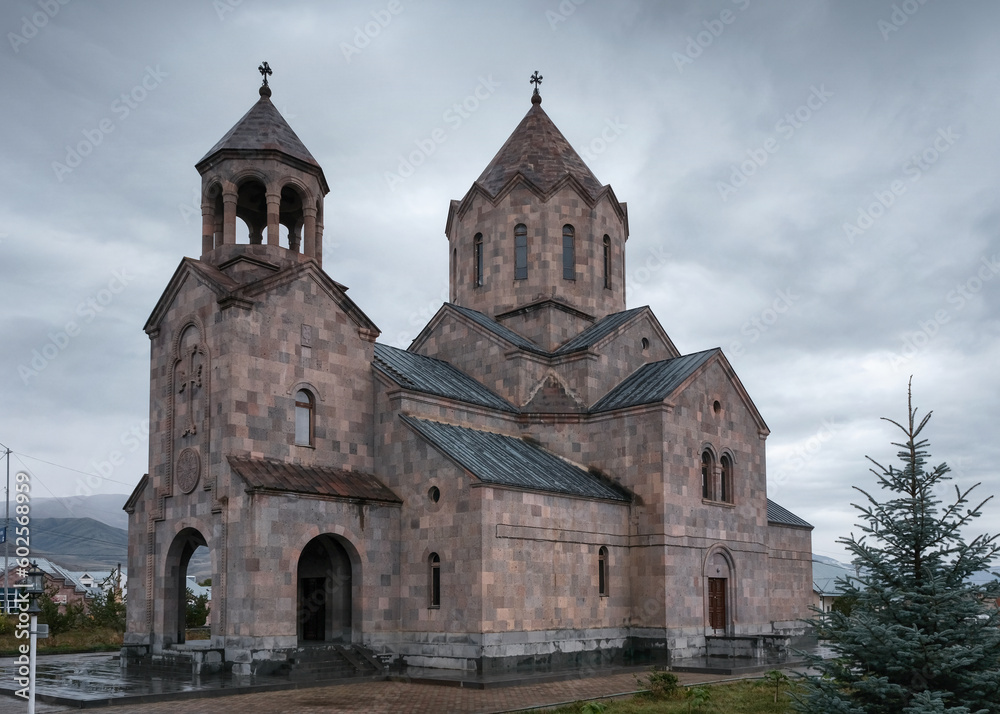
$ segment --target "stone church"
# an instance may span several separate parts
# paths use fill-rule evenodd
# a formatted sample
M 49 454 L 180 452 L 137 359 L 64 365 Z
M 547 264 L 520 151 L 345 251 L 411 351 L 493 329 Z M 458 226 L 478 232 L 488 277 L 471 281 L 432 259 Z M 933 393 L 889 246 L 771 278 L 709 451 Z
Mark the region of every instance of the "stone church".
M 405 351 L 379 342 L 380 329 L 323 267 L 324 196 L 330 191 L 323 169 L 275 108 L 266 80 L 256 103 L 195 166 L 201 176 L 203 225 L 200 259 L 183 258 L 144 327 L 151 344 L 149 469 L 124 506 L 129 516 L 127 651 L 151 654 L 184 650 L 184 587 L 189 559 L 200 545 L 209 549 L 212 571 L 211 660 L 242 674 L 272 671 L 305 648 L 325 643 L 393 657 L 411 666 L 494 672 L 525 666 L 593 665 L 637 657 L 665 661 L 704 653 L 720 640 L 759 642 L 800 632 L 811 601 L 811 525 L 766 498 L 765 422 L 720 348 L 682 354 L 648 307 L 627 308 L 625 291 L 628 209 L 611 187 L 599 181 L 542 108 L 537 87 L 526 115 L 462 198 L 446 207 L 451 302 L 445 303 Z M 245 223 L 250 240 L 237 240 L 237 221 Z

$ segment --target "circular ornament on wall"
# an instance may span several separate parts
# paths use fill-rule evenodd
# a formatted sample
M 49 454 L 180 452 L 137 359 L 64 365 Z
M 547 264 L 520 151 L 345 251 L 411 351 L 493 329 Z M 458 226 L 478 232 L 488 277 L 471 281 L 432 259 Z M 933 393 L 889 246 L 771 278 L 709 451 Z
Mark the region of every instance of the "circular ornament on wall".
M 181 491 L 186 494 L 192 492 L 195 488 L 199 480 L 201 467 L 200 458 L 198 451 L 192 448 L 188 447 L 181 452 L 178 458 L 175 472 L 177 484 Z

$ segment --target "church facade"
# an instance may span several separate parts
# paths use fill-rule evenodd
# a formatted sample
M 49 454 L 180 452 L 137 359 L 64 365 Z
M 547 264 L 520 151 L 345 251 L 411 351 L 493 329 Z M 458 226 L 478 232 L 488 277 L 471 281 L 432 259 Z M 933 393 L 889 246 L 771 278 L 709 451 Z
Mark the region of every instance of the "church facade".
M 608 662 L 630 653 L 664 660 L 705 653 L 715 638 L 764 638 L 800 632 L 811 601 L 811 526 L 766 498 L 765 444 L 768 428 L 721 349 L 681 354 L 648 307 L 627 308 L 624 288 L 628 211 L 609 185 L 601 184 L 544 111 L 536 88 L 529 111 L 463 198 L 447 207 L 451 296 L 405 351 L 378 342 L 379 329 L 323 266 L 323 201 L 328 188 L 323 170 L 274 107 L 266 83 L 252 109 L 195 165 L 202 178 L 202 256 L 182 260 L 144 327 L 151 341 L 150 468 L 129 499 L 128 620 L 125 647 L 156 653 L 178 648 L 184 641 L 184 586 L 189 558 L 199 546 L 208 546 L 212 565 L 211 646 L 235 673 L 267 672 L 313 643 L 352 643 L 413 665 L 490 672 L 518 666 Z M 237 221 L 246 223 L 250 242 L 237 242 Z

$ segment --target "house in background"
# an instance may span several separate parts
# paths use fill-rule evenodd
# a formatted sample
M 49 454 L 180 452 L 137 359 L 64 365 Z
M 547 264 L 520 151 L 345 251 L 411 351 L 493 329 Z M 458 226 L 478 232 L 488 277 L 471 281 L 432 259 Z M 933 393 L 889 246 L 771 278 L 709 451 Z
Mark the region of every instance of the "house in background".
M 82 603 L 86 599 L 95 597 L 98 593 L 108 589 L 118 576 L 118 569 L 111 571 L 72 571 L 46 558 L 39 557 L 30 559 L 45 573 L 44 581 L 46 589 L 55 588 L 52 598 L 54 602 L 62 606 L 75 603 Z M 8 572 L 10 587 L 6 595 L 13 610 L 18 588 L 13 586 L 23 577 L 13 565 Z M 121 571 L 120 587 L 124 589 L 127 577 L 124 567 Z M 2 590 L 2 580 L 0 580 L 0 590 Z
M 812 562 L 813 582 L 813 606 L 824 612 L 829 612 L 834 604 L 843 594 L 837 580 L 856 576 L 855 570 L 851 567 L 830 559 L 820 560 L 814 558 Z

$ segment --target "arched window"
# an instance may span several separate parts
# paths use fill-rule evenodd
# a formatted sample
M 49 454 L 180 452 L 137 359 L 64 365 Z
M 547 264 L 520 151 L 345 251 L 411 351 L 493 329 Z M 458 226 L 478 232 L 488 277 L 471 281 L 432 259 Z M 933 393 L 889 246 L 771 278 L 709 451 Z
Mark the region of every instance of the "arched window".
M 702 480 L 702 497 L 705 499 L 712 499 L 712 480 L 714 473 L 714 460 L 710 452 L 706 450 L 703 452 L 701 460 Z
M 567 280 L 575 280 L 576 275 L 575 272 L 575 236 L 573 226 L 568 224 L 563 226 L 563 278 Z
M 603 546 L 599 549 L 598 558 L 598 573 L 599 597 L 607 597 L 609 593 L 608 582 L 608 549 Z
M 314 399 L 311 393 L 303 388 L 296 392 L 295 399 L 295 445 L 313 446 L 314 434 Z
M 721 473 L 720 488 L 720 500 L 729 503 L 733 503 L 733 483 L 732 479 L 733 471 L 733 466 L 731 457 L 727 454 L 720 458 Z
M 474 285 L 478 287 L 483 285 L 484 264 L 483 245 L 483 238 L 482 233 L 476 233 L 474 240 L 475 281 Z
M 515 280 L 527 279 L 528 254 L 527 237 L 527 230 L 525 224 L 517 224 L 515 227 Z
M 429 557 L 429 608 L 439 608 L 441 600 L 440 593 L 440 559 L 437 553 L 432 553 Z
M 606 288 L 611 288 L 611 244 L 609 235 L 604 235 L 603 240 L 603 264 L 604 286 Z

